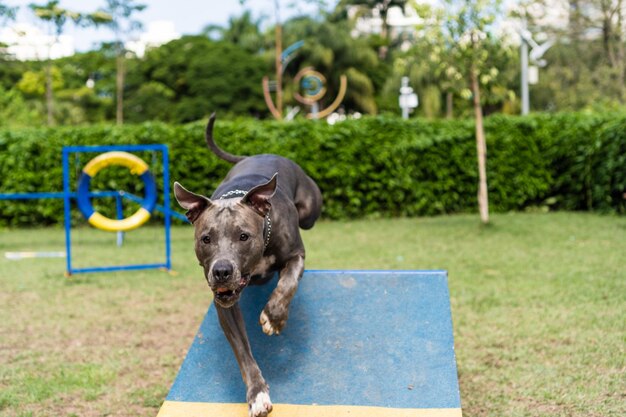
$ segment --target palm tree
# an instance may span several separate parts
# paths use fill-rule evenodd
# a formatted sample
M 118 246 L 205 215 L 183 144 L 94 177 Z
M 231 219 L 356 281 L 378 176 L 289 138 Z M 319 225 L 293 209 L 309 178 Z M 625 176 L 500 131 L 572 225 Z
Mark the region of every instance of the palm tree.
M 218 39 L 237 45 L 251 53 L 257 53 L 265 46 L 264 37 L 260 29 L 262 19 L 254 20 L 250 11 L 246 9 L 241 16 L 235 17 L 230 17 L 227 26 L 209 25 L 203 29 L 203 34 L 212 37 L 216 33 Z

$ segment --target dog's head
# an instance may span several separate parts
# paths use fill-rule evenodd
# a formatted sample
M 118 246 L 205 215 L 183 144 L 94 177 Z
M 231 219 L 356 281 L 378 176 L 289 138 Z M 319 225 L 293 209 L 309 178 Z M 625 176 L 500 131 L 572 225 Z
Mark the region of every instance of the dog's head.
M 190 192 L 176 182 L 174 186 L 174 192 L 177 200 L 182 207 L 187 210 L 186 215 L 195 228 L 195 252 L 208 283 L 215 296 L 215 301 L 223 307 L 228 308 L 235 304 L 239 298 L 241 292 L 249 282 L 251 272 L 261 259 L 265 248 L 264 230 L 265 226 L 265 217 L 271 208 L 270 200 L 276 189 L 276 174 L 271 180 L 248 191 L 243 197 L 212 200 L 204 196 Z

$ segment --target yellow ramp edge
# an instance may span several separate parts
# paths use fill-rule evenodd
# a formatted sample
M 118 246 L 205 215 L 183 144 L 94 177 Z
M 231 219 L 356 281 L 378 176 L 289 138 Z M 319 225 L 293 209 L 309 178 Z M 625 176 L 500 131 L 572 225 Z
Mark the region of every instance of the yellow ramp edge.
M 269 417 L 462 417 L 462 412 L 460 408 L 435 409 L 412 409 L 360 406 L 342 406 L 334 405 L 330 406 L 308 405 L 274 404 Z M 179 401 L 165 401 L 156 417 L 248 417 L 248 404 L 183 402 Z

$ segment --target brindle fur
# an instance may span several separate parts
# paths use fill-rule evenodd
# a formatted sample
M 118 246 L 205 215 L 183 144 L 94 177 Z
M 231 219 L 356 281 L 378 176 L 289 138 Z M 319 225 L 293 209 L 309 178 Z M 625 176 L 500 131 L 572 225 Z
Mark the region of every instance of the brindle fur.
M 210 198 L 188 191 L 178 183 L 174 184 L 175 195 L 180 205 L 187 210 L 187 215 L 195 230 L 195 252 L 208 283 L 215 296 L 215 306 L 221 326 L 238 362 L 246 386 L 250 417 L 265 417 L 273 408 L 269 397 L 269 388 L 252 354 L 238 301 L 240 293 L 247 284 L 261 284 L 267 282 L 278 270 L 279 280 L 260 316 L 259 322 L 267 335 L 279 334 L 284 328 L 288 318 L 289 306 L 304 270 L 305 251 L 299 228 L 310 229 L 321 213 L 322 197 L 318 187 L 297 164 L 283 157 L 268 154 L 246 157 L 233 155 L 219 148 L 213 140 L 212 131 L 215 117 L 212 115 L 207 126 L 205 138 L 209 147 L 218 157 L 235 164 Z M 266 214 L 271 221 L 271 236 L 265 248 Z M 245 195 L 221 199 L 224 195 L 235 190 L 248 191 Z

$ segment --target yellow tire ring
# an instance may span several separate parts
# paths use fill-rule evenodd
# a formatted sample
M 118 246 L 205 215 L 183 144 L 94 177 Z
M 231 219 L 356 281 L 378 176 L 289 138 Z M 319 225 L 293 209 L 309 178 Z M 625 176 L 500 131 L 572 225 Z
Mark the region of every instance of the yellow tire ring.
M 78 206 L 81 212 L 92 226 L 105 231 L 128 231 L 138 228 L 148 220 L 156 204 L 156 184 L 147 164 L 140 158 L 130 153 L 118 151 L 104 153 L 92 159 L 83 169 L 78 183 L 77 198 Z M 140 208 L 132 216 L 119 220 L 111 219 L 95 211 L 90 201 L 90 186 L 91 180 L 101 169 L 113 165 L 119 165 L 127 167 L 133 175 L 138 175 L 145 184 L 145 195 Z

